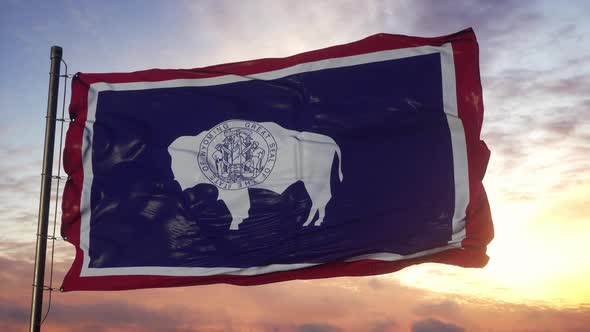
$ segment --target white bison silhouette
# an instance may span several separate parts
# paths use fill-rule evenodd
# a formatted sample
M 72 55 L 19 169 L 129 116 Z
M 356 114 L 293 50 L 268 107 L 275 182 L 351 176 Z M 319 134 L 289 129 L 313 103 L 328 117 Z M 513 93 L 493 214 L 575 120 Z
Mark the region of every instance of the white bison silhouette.
M 271 122 L 257 123 L 252 121 L 236 120 L 229 120 L 208 131 L 204 131 L 196 136 L 183 136 L 178 138 L 167 148 L 171 158 L 171 168 L 175 178 L 183 190 L 202 183 L 214 183 L 219 189 L 219 199 L 223 201 L 232 215 L 231 230 L 238 230 L 241 222 L 249 216 L 250 202 L 248 187 L 266 189 L 281 194 L 292 184 L 298 181 L 302 181 L 312 201 L 312 206 L 308 217 L 303 226 L 308 226 L 316 214 L 319 213 L 315 226 L 321 225 L 325 216 L 325 208 L 331 197 L 331 171 L 335 153 L 339 161 L 339 180 L 343 181 L 341 150 L 333 139 L 327 136 L 314 133 L 289 130 Z M 243 180 L 243 177 L 230 179 L 227 172 L 224 181 L 217 175 L 224 170 L 234 169 L 232 165 L 249 170 L 252 181 Z M 235 143 L 239 138 L 240 129 L 244 135 L 240 136 L 247 140 L 247 144 Z M 231 141 L 231 148 L 228 144 L 227 136 L 238 137 Z M 225 145 L 219 143 L 225 134 Z

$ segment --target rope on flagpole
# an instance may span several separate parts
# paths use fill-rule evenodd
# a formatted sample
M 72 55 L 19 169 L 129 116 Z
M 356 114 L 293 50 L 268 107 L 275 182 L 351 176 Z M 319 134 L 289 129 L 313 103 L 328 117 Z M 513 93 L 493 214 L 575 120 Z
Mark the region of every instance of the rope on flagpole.
M 64 119 L 67 90 L 67 80 L 73 76 L 68 75 L 68 67 L 66 62 L 61 58 L 61 62 L 64 64 L 65 74 L 59 76 L 64 79 L 64 88 L 62 104 L 62 112 L 60 118 L 55 119 L 56 122 L 60 122 L 59 148 L 57 170 L 57 175 L 50 177 L 56 181 L 56 191 L 52 235 L 46 238 L 51 241 L 51 254 L 50 267 L 49 286 L 43 285 L 43 290 L 48 292 L 48 304 L 46 312 L 41 321 L 40 325 L 42 325 L 48 316 L 51 308 L 53 291 L 60 289 L 53 287 L 54 255 L 55 249 L 55 241 L 63 238 L 55 236 L 57 220 L 59 197 L 60 181 L 70 179 L 66 176 L 62 178 L 61 173 L 61 163 L 63 151 L 63 137 L 64 123 L 71 122 L 71 119 Z

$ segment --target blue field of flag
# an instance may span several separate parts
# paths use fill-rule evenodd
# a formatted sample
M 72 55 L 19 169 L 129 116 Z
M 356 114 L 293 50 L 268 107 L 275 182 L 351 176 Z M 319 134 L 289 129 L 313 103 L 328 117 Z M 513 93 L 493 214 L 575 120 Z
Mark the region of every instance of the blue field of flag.
M 253 79 L 218 85 L 100 92 L 93 129 L 91 206 L 89 252 L 91 268 L 152 266 L 171 267 L 249 267 L 275 264 L 318 263 L 343 260 L 372 253 L 408 254 L 446 245 L 451 240 L 455 198 L 452 142 L 446 116 L 444 112 L 440 53 L 294 74 L 271 80 Z M 290 148 L 281 148 L 279 133 L 311 133 L 297 137 L 328 137 L 336 144 L 340 153 L 300 152 L 303 165 L 324 165 L 315 169 L 299 169 L 296 163 L 292 172 L 303 172 L 290 183 L 280 183 L 285 189 L 281 192 L 272 191 L 272 176 L 291 171 L 281 165 L 296 152 Z M 202 174 L 204 182 L 185 185 L 173 168 L 174 160 L 169 148 L 182 137 L 197 137 L 206 137 L 186 148 L 195 150 L 195 168 L 187 164 L 187 173 Z M 232 189 L 248 198 L 247 217 L 237 226 L 232 224 L 240 208 L 219 192 Z M 330 198 L 320 207 L 325 215 L 320 225 L 315 225 L 320 215 L 315 197 Z M 327 189 L 319 193 L 314 192 L 310 181 L 326 181 Z M 303 226 L 311 215 L 313 219 L 309 225 Z M 320 156 L 330 163 L 318 162 Z M 312 178 L 321 174 L 325 180 Z

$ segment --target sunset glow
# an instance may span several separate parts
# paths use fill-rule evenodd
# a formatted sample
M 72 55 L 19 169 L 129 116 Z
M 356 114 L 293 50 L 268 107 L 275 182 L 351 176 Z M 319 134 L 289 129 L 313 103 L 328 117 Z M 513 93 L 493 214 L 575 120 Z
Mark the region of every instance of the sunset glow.
M 484 269 L 467 269 L 428 263 L 383 276 L 286 282 L 254 287 L 219 285 L 134 291 L 54 293 L 51 312 L 45 326 L 47 331 L 400 331 L 424 332 L 441 331 L 586 331 L 590 325 L 590 161 L 590 39 L 590 4 L 585 1 L 558 2 L 554 1 L 457 1 L 453 6 L 437 1 L 373 1 L 352 1 L 205 1 L 120 3 L 111 0 L 102 3 L 58 1 L 54 4 L 7 1 L 0 6 L 0 39 L 7 51 L 2 54 L 0 88 L 0 169 L 3 175 L 0 179 L 0 225 L 4 226 L 0 238 L 0 331 L 23 331 L 28 324 L 47 90 L 48 53 L 50 45 L 62 45 L 70 73 L 135 71 L 150 68 L 187 68 L 267 57 L 277 57 L 353 41 L 380 32 L 420 36 L 444 35 L 472 26 L 478 38 L 485 113 L 482 137 L 492 152 L 484 182 L 494 218 L 495 238 L 488 247 L 489 263 Z M 60 283 L 75 254 L 70 244 L 56 241 L 54 287 Z

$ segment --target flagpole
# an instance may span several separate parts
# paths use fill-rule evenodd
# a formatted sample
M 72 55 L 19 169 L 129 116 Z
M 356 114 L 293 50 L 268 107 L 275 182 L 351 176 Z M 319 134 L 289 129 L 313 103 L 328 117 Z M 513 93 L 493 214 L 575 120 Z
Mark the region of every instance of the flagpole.
M 62 58 L 62 48 L 58 46 L 52 46 L 50 56 L 51 61 L 46 122 L 43 165 L 38 220 L 34 273 L 31 310 L 30 323 L 30 332 L 39 332 L 40 330 L 44 285 L 44 279 L 47 241 L 48 233 L 48 225 L 50 197 L 52 177 L 53 159 L 58 96 L 59 90 L 60 66 Z

